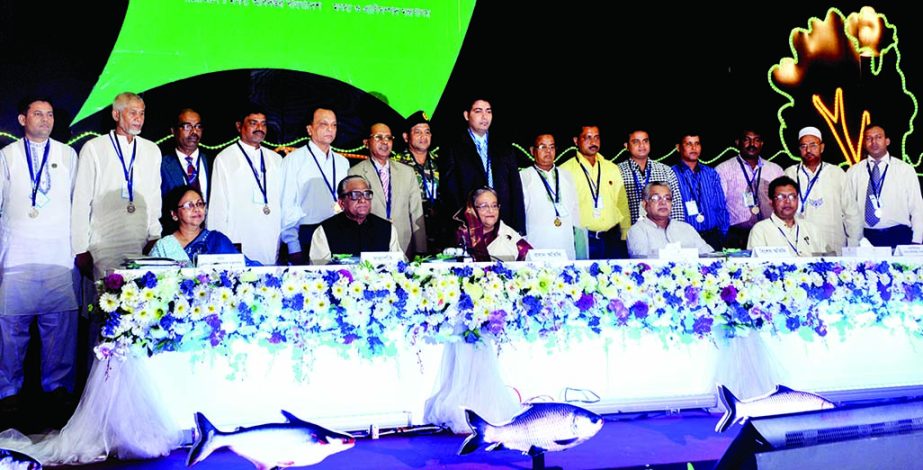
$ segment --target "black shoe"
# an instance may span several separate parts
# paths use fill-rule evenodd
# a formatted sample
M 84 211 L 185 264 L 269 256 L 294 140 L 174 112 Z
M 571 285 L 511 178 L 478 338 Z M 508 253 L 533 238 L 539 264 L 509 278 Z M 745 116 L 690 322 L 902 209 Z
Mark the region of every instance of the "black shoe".
M 46 393 L 45 399 L 46 405 L 48 425 L 55 429 L 59 429 L 67 423 L 72 415 L 76 407 L 76 401 L 75 396 L 64 387 L 60 387 L 50 392 Z

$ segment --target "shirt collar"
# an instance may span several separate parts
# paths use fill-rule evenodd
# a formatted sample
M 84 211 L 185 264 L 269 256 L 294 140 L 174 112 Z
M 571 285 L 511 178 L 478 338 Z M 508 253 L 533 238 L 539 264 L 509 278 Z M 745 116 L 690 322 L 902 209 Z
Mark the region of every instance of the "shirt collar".
M 194 162 L 197 162 L 199 157 L 199 151 L 198 146 L 192 154 L 188 155 L 188 156 L 179 149 L 175 149 L 175 152 L 181 162 L 185 163 L 185 159 L 190 156 Z

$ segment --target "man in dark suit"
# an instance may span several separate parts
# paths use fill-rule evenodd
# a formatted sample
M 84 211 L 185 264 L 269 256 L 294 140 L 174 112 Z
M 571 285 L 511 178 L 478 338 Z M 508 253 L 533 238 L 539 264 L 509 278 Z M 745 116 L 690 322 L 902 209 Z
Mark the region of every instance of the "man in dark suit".
M 200 115 L 194 110 L 187 108 L 180 111 L 176 122 L 171 129 L 175 138 L 173 151 L 163 152 L 161 164 L 161 193 L 163 197 L 175 187 L 187 185 L 199 188 L 206 203 L 210 194 L 209 187 L 212 164 L 212 159 L 200 149 L 199 145 L 203 130 Z M 171 234 L 176 230 L 175 223 L 170 216 L 170 208 L 164 205 L 161 220 L 164 234 Z
M 485 186 L 490 186 L 496 191 L 500 206 L 501 220 L 521 234 L 525 234 L 525 217 L 522 187 L 516 158 L 511 143 L 498 139 L 488 132 L 492 119 L 492 108 L 490 102 L 484 99 L 474 99 L 463 115 L 468 124 L 467 129 L 459 142 L 445 150 L 438 163 L 440 172 L 440 199 L 444 210 L 439 211 L 449 219 L 460 209 L 465 207 L 467 195 L 471 190 Z

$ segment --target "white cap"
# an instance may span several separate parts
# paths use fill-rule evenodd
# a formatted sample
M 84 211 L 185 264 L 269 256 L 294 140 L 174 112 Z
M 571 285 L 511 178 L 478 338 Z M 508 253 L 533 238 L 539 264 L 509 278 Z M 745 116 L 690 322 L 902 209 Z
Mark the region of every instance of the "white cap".
M 809 135 L 814 136 L 822 140 L 821 132 L 818 128 L 809 126 L 803 128 L 799 131 L 798 135 L 799 141 L 804 135 Z

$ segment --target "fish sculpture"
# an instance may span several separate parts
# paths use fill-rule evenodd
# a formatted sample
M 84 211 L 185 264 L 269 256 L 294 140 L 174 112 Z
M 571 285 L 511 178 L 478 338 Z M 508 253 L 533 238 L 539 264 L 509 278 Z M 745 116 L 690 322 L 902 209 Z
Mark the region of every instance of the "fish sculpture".
M 311 465 L 318 463 L 330 455 L 352 448 L 355 443 L 354 437 L 348 434 L 332 431 L 317 425 L 301 420 L 283 409 L 282 414 L 288 422 L 263 424 L 251 427 L 242 427 L 230 432 L 219 431 L 202 413 L 196 413 L 197 438 L 187 457 L 186 465 L 191 466 L 205 459 L 215 450 L 226 447 L 255 465 L 258 470 Z
M 25 454 L 16 451 L 0 448 L 0 470 L 40 470 L 44 467 L 37 460 Z
M 715 432 L 723 432 L 735 422 L 742 423 L 751 417 L 758 417 L 835 408 L 835 404 L 820 396 L 807 392 L 797 391 L 785 386 L 777 385 L 773 392 L 747 400 L 739 400 L 726 386 L 717 384 L 718 397 L 726 411 L 716 426 Z
M 564 403 L 550 402 L 546 403 L 531 403 L 507 423 L 495 425 L 489 423 L 472 410 L 465 409 L 466 419 L 473 433 L 464 442 L 457 455 L 470 454 L 486 443 L 486 451 L 505 449 L 517 450 L 534 457 L 549 451 L 559 451 L 569 449 L 582 443 L 594 436 L 602 427 L 603 419 L 597 414 L 580 407 Z

